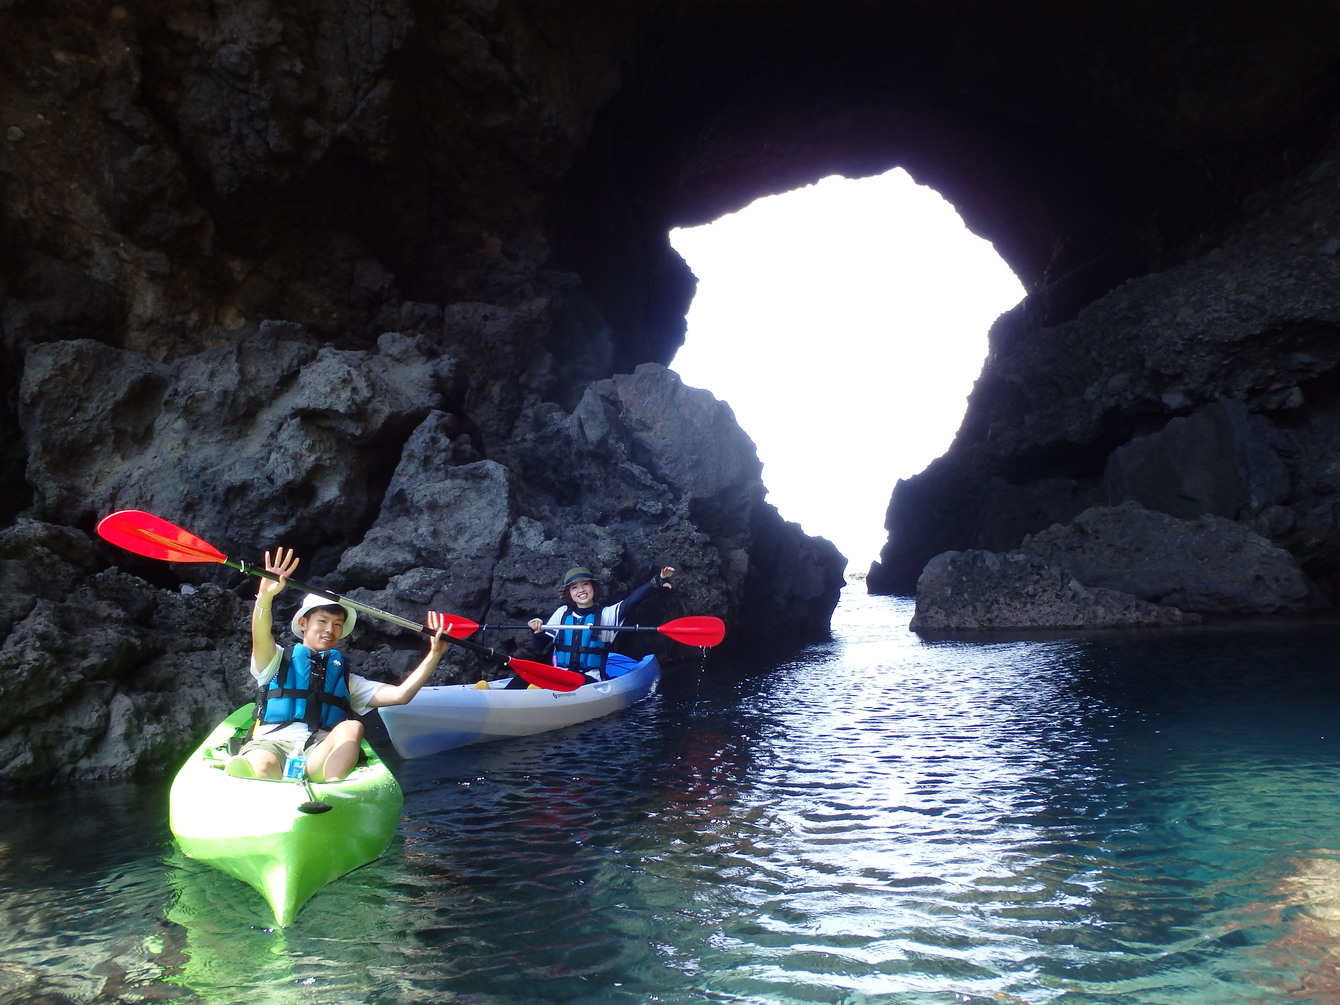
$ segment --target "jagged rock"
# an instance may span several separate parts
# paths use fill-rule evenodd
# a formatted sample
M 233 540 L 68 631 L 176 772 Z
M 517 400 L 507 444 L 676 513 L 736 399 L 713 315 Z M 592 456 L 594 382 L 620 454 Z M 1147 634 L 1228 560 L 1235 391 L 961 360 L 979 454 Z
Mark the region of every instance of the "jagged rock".
M 732 631 L 800 635 L 822 631 L 842 583 L 842 559 L 830 543 L 810 539 L 764 502 L 761 463 L 728 406 L 655 363 L 592 385 L 572 413 L 541 402 L 495 458 L 479 460 L 473 437 L 457 416 L 434 407 L 450 397 L 452 366 L 426 336 L 384 335 L 376 352 L 318 349 L 300 328 L 276 325 L 243 344 L 159 364 L 82 339 L 36 347 L 23 402 L 25 424 L 45 447 L 34 452 L 31 481 L 49 508 L 83 522 L 97 509 L 147 508 L 197 530 L 218 527 L 254 563 L 263 548 L 285 544 L 300 549 L 302 580 L 422 625 L 429 609 L 500 623 L 549 614 L 561 572 L 576 563 L 591 566 L 613 596 L 624 595 L 665 564 L 678 568 L 675 585 L 644 610 L 654 619 L 719 610 L 732 621 Z M 213 718 L 248 699 L 246 607 L 255 582 L 211 563 L 178 568 L 135 557 L 62 526 L 26 521 L 0 533 L 0 693 L 8 729 L 0 743 L 0 784 L 133 776 L 178 763 Z M 400 680 L 416 661 L 423 644 L 403 629 L 367 615 L 346 647 L 356 672 L 380 680 Z M 42 390 L 50 381 L 85 388 L 89 405 L 62 420 Z M 454 646 L 435 680 L 475 679 L 479 658 Z M 178 577 L 201 588 L 159 589 L 128 574 L 100 570 L 100 554 L 158 582 Z M 339 527 L 371 520 L 360 539 L 342 551 L 321 543 L 339 540 Z M 285 373 L 275 401 L 260 398 L 266 364 Z M 278 601 L 280 634 L 300 597 L 291 593 Z M 397 458 L 381 498 L 371 496 L 375 474 Z M 653 637 L 667 663 L 694 653 Z M 507 652 L 520 641 L 515 637 L 483 641 Z M 416 415 L 419 423 L 399 443 L 394 433 Z
M 1340 320 L 1336 256 L 1323 253 L 1324 236 L 1340 230 L 1340 139 L 1338 135 L 1293 177 L 1260 192 L 1183 261 L 1121 284 L 1058 325 L 1033 325 L 1025 306 L 1002 317 L 991 332 L 992 349 L 954 446 L 941 460 L 896 487 L 888 512 L 889 542 L 866 580 L 872 592 L 905 592 L 928 559 L 939 551 L 981 547 L 1002 552 L 1017 547 L 1024 536 L 1072 519 L 1089 506 L 1133 500 L 1180 517 L 1212 513 L 1244 522 L 1293 554 L 1328 596 L 1340 590 L 1340 523 L 1336 521 L 1335 469 L 1340 430 L 1336 375 L 1340 370 L 1340 348 L 1331 336 Z
M 918 582 L 913 629 L 1064 628 L 1184 624 L 1198 622 L 1200 615 L 1233 616 L 1298 613 L 1316 609 L 1320 602 L 1293 557 L 1241 524 L 1211 514 L 1184 521 L 1130 502 L 1118 506 L 1088 508 L 1073 521 L 1026 537 L 1020 548 L 1003 554 L 978 550 L 942 553 L 928 562 Z
M 804 632 L 821 630 L 842 586 L 842 559 L 830 542 L 808 538 L 765 502 L 760 465 L 751 439 L 736 425 L 731 409 L 708 392 L 684 386 L 670 370 L 647 363 L 633 373 L 594 383 L 570 414 L 553 404 L 539 405 L 497 455 L 509 465 L 486 461 L 432 474 L 433 460 L 449 437 L 432 431 L 440 420 L 431 416 L 408 443 L 376 522 L 362 542 L 346 552 L 333 581 L 368 585 L 343 591 L 362 602 L 388 610 L 444 609 L 483 621 L 516 623 L 551 611 L 562 572 L 577 563 L 591 567 L 614 597 L 626 594 L 665 564 L 678 569 L 673 590 L 656 598 L 656 616 L 663 618 L 704 610 L 740 611 L 731 631 L 775 632 L 783 620 Z M 662 652 L 667 660 L 685 655 L 673 645 Z M 500 648 L 510 649 L 514 640 L 497 639 Z
M 684 386 L 672 370 L 646 363 L 632 373 L 593 383 L 571 414 L 545 405 L 531 418 L 534 425 L 500 453 L 511 461 L 527 509 L 560 532 L 547 538 L 535 535 L 536 524 L 518 524 L 499 573 L 509 583 L 506 591 L 495 585 L 491 618 L 529 616 L 548 608 L 558 576 L 575 561 L 611 577 L 611 586 L 623 592 L 643 581 L 653 569 L 669 563 L 679 569 L 673 596 L 661 601 L 667 615 L 702 610 L 739 610 L 735 626 L 743 633 L 777 633 L 788 619 L 802 634 L 821 630 L 834 604 L 841 586 L 842 558 L 829 542 L 807 538 L 796 525 L 784 522 L 766 500 L 759 461 L 751 439 L 739 428 L 729 407 L 704 390 Z
M 860 177 L 898 166 L 945 195 L 1021 276 L 1030 298 L 999 324 L 959 439 L 942 464 L 903 484 L 890 511 L 891 544 L 867 587 L 912 589 L 926 559 L 945 550 L 1003 550 L 1106 499 L 1103 472 L 1111 452 L 1221 399 L 1240 400 L 1289 473 L 1289 494 L 1250 517 L 1325 587 L 1340 583 L 1340 444 L 1337 150 L 1327 145 L 1339 110 L 1340 18 L 1316 0 L 1172 0 L 1097 13 L 1050 1 L 784 4 L 403 2 L 238 4 L 154 0 L 105 7 L 58 0 L 8 6 L 0 46 L 1 328 L 6 409 L 0 412 L 0 525 L 26 519 L 85 532 L 111 507 L 154 508 L 236 551 L 283 542 L 299 548 L 309 575 L 361 574 L 393 603 L 477 598 L 498 610 L 552 599 L 553 566 L 578 553 L 625 585 L 655 556 L 674 555 L 686 573 L 676 602 L 709 604 L 749 633 L 822 637 L 840 560 L 761 503 L 748 451 L 693 457 L 692 406 L 637 429 L 638 408 L 590 386 L 647 363 L 669 364 L 681 339 L 694 281 L 666 235 L 835 172 Z M 487 587 L 482 566 L 395 570 L 373 552 L 400 528 L 447 534 L 381 507 L 396 472 L 454 490 L 458 469 L 485 462 L 507 469 L 515 515 L 502 538 L 481 510 L 466 520 L 497 551 Z M 159 569 L 96 545 L 97 570 L 64 570 L 91 606 L 113 599 L 170 651 L 197 647 L 151 614 L 186 584 L 243 587 L 218 568 Z M 79 621 L 15 595 L 0 619 L 29 649 Z M 392 669 L 407 643 L 372 630 L 369 655 Z M 441 464 L 405 451 L 417 429 L 433 429 Z
M 517 505 L 509 471 L 493 460 L 452 467 L 441 466 L 441 448 L 451 435 L 441 427 L 446 417 L 436 412 L 410 437 L 375 522 L 361 541 L 344 553 L 334 575 L 342 580 L 380 589 L 395 576 L 413 570 L 420 577 L 427 568 L 442 572 L 439 591 L 462 605 L 477 609 L 487 597 L 493 570 L 516 514 Z
M 1039 558 L 1017 552 L 1004 554 L 974 550 L 942 553 L 927 563 L 917 585 L 915 613 L 908 627 L 919 632 L 1007 629 L 1060 629 L 1151 626 L 1162 627 L 1198 623 L 1200 617 L 1171 607 L 1158 605 L 1118 591 L 1082 585 L 1066 571 Z
M 1059 524 L 1026 538 L 1018 550 L 1061 568 L 1089 587 L 1107 588 L 1191 612 L 1218 615 L 1248 615 L 1300 613 L 1316 609 L 1319 602 L 1294 557 L 1238 522 L 1208 514 L 1189 520 L 1177 519 L 1130 502 L 1118 506 L 1087 509 L 1068 524 Z
M 96 564 L 94 548 L 86 536 L 59 526 L 24 521 L 0 533 L 0 603 L 6 626 L 0 659 L 0 784 L 9 786 L 93 779 L 122 779 L 161 773 L 184 756 L 186 743 L 217 721 L 219 708 L 247 701 L 244 640 L 247 612 L 237 598 L 213 587 L 184 587 L 181 591 L 147 590 L 143 581 L 114 569 L 89 574 Z M 237 626 L 221 633 L 220 625 Z
M 1115 505 L 1127 499 L 1148 509 L 1188 519 L 1207 514 L 1248 521 L 1288 498 L 1290 485 L 1287 467 L 1270 442 L 1274 427 L 1264 416 L 1250 414 L 1243 402 L 1222 399 L 1189 416 L 1172 418 L 1160 431 L 1133 438 L 1110 454 L 1103 479 L 1106 496 Z
M 146 509 L 193 530 L 226 529 L 225 548 L 270 546 L 280 541 L 305 543 L 307 560 L 325 557 L 315 550 L 369 522 L 406 436 L 428 412 L 453 397 L 453 363 L 421 337 L 384 335 L 375 351 L 342 351 L 322 346 L 295 325 L 271 324 L 247 340 L 161 363 L 85 339 L 47 343 L 29 349 L 20 392 L 20 421 L 30 447 L 27 477 L 38 510 L 51 519 L 83 527 L 116 508 Z

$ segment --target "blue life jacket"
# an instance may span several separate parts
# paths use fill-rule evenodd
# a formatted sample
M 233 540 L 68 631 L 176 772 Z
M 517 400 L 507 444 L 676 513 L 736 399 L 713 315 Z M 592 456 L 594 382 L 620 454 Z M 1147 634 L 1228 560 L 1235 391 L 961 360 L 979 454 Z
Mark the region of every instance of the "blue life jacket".
M 257 721 L 266 724 L 284 724 L 303 721 L 313 730 L 330 728 L 351 715 L 347 674 L 342 654 L 337 650 L 315 653 L 303 644 L 298 644 L 283 653 L 278 671 L 258 698 Z
M 576 631 L 556 631 L 554 639 L 554 662 L 557 666 L 585 673 L 589 671 L 595 672 L 595 679 L 604 679 L 603 672 L 609 648 L 599 632 L 593 629 Z M 579 613 L 577 609 L 567 607 L 559 623 L 566 625 L 597 625 L 597 609 L 592 609 L 585 613 Z

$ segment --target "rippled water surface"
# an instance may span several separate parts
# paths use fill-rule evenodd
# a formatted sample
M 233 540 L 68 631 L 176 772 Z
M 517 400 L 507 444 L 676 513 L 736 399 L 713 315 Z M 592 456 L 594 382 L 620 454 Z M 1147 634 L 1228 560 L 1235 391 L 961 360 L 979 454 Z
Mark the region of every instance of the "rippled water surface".
M 660 692 L 626 712 L 560 733 L 408 761 L 389 758 L 407 794 L 400 835 L 383 858 L 318 892 L 287 931 L 268 930 L 261 897 L 237 881 L 177 855 L 166 827 L 166 785 L 2 801 L 0 805 L 0 999 L 6 1002 L 431 1003 L 510 1005 L 989 1003 L 1189 1005 L 1340 1001 L 1340 760 L 1334 624 L 930 641 L 907 633 L 908 601 L 867 597 L 858 585 L 843 595 L 831 642 L 755 666 L 713 655 L 672 669 Z

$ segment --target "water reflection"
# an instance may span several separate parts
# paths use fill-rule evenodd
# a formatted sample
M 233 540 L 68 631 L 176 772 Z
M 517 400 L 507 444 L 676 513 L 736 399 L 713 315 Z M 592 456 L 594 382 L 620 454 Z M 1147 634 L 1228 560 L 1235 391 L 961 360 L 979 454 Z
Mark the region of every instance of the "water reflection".
M 1224 631 L 922 640 L 903 631 L 896 601 L 844 600 L 832 642 L 755 665 L 692 667 L 625 714 L 548 735 L 393 764 L 407 794 L 400 836 L 382 859 L 320 890 L 290 930 L 271 931 L 259 894 L 227 876 L 176 855 L 166 837 L 165 786 L 7 803 L 0 818 L 0 919 L 6 934 L 0 1001 L 137 1001 L 503 1005 L 697 1005 L 701 1002 L 936 1005 L 995 1002 L 1169 1005 L 1340 1000 L 1340 802 L 1336 798 L 1334 631 Z

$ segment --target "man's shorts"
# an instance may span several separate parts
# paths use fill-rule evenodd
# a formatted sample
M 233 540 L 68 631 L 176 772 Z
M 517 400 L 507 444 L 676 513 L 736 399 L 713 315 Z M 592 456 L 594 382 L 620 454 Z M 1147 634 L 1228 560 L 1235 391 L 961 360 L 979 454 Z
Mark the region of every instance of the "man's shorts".
M 262 750 L 274 755 L 281 765 L 296 748 L 309 749 L 317 745 L 329 734 L 329 730 L 321 730 L 311 736 L 310 740 L 303 741 L 295 740 L 278 740 L 261 737 L 248 741 L 240 748 L 239 753 L 243 754 L 255 750 Z

